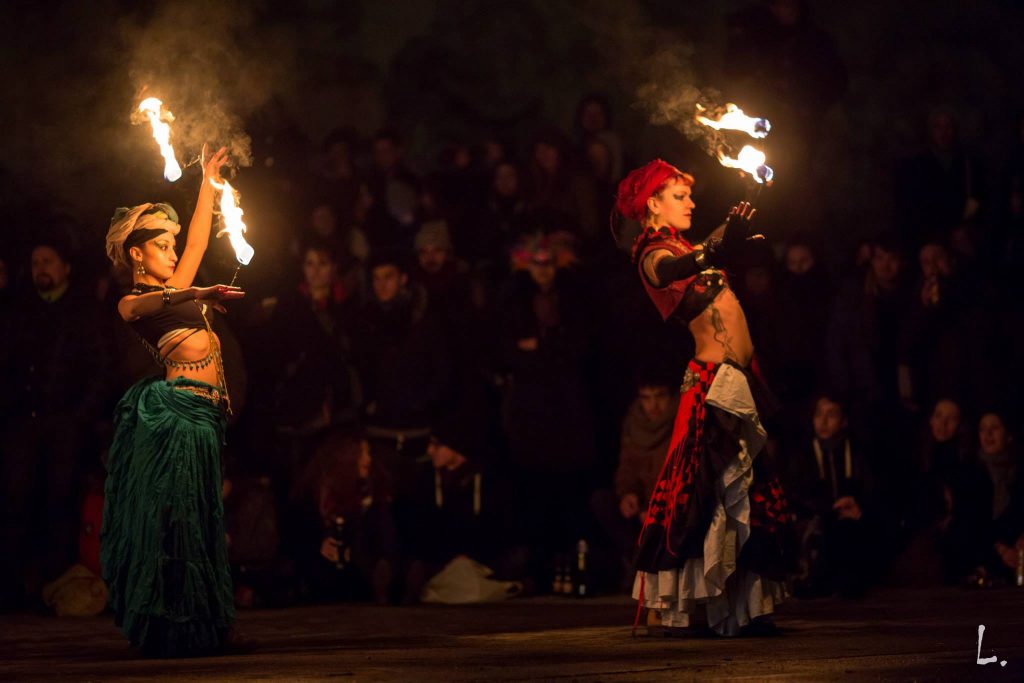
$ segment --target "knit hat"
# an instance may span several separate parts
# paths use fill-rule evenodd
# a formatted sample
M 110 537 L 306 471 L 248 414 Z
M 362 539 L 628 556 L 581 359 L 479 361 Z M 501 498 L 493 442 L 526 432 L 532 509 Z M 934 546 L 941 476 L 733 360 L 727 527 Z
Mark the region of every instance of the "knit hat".
M 447 223 L 443 220 L 436 220 L 423 223 L 420 229 L 416 234 L 414 244 L 416 251 L 426 247 L 435 247 L 446 251 L 450 251 L 452 246 L 449 229 Z

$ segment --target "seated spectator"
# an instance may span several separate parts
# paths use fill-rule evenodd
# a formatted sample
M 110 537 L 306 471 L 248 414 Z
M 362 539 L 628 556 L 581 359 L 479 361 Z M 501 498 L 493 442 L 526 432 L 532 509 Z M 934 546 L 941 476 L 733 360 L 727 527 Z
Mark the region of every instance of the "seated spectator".
M 1003 415 L 997 412 L 987 412 L 979 419 L 978 438 L 978 456 L 989 476 L 992 488 L 992 513 L 994 540 L 993 548 L 999 559 L 990 557 L 988 565 L 990 570 L 1009 579 L 1013 578 L 1021 559 L 1017 551 L 1024 550 L 1024 474 L 1021 470 L 1019 457 L 1012 434 Z
M 989 477 L 977 461 L 969 457 L 963 432 L 961 410 L 956 402 L 948 398 L 937 401 L 931 414 L 918 459 L 919 474 L 913 481 L 909 495 L 910 504 L 906 514 L 906 527 L 911 536 L 909 546 L 897 563 L 897 582 L 924 585 L 939 581 L 954 584 L 973 572 L 990 557 L 988 545 L 991 539 L 992 493 Z
M 301 524 L 296 526 L 289 542 L 300 565 L 300 570 L 308 579 L 313 598 L 332 599 L 360 597 L 368 593 L 379 604 L 387 604 L 399 558 L 398 537 L 392 511 L 391 481 L 372 453 L 369 442 L 364 439 L 335 432 L 324 439 L 293 488 L 291 498 Z
M 679 399 L 678 387 L 652 375 L 639 378 L 636 396 L 622 421 L 619 461 L 614 478 L 614 490 L 596 490 L 591 499 L 591 508 L 598 522 L 610 538 L 617 555 L 616 572 L 627 582 L 624 587 L 632 587 L 633 572 L 629 570 L 651 492 L 666 458 Z
M 514 537 L 516 503 L 510 499 L 507 480 L 497 472 L 486 456 L 489 446 L 486 440 L 486 420 L 482 412 L 476 409 L 461 411 L 444 420 L 433 430 L 427 449 L 432 467 L 420 473 L 415 492 L 415 520 L 404 540 L 410 561 L 407 572 L 406 602 L 416 602 L 425 584 L 450 561 L 459 556 L 467 556 L 493 569 L 497 580 L 519 579 L 523 570 L 522 555 L 510 547 Z
M 277 510 L 269 476 L 239 476 L 235 475 L 224 478 L 222 489 L 229 561 L 235 588 L 235 604 L 240 607 L 288 604 L 288 567 L 278 554 L 280 539 Z
M 823 394 L 816 402 L 812 421 L 813 436 L 806 447 L 793 449 L 788 458 L 789 481 L 786 491 L 797 525 L 801 543 L 800 552 L 801 581 L 797 590 L 807 596 L 837 592 L 850 598 L 860 595 L 873 575 L 877 575 L 882 553 L 873 517 L 872 482 L 867 462 L 861 452 L 855 448 L 847 431 L 848 424 L 843 404 L 833 396 Z

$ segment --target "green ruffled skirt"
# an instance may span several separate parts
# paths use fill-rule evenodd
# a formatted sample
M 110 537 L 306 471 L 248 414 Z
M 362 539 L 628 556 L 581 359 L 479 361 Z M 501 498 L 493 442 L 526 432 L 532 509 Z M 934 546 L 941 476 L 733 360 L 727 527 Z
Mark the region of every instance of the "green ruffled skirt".
M 174 387 L 189 386 L 212 391 L 213 386 L 181 377 L 169 382 L 155 376 L 132 385 L 117 406 L 114 419 L 114 438 L 108 457 L 101 541 L 101 562 L 116 622 L 134 646 L 142 648 L 144 654 L 161 657 L 195 656 L 214 652 L 223 645 L 234 617 L 233 590 L 227 555 L 223 515 L 220 452 L 225 424 L 220 408 L 207 399 Z

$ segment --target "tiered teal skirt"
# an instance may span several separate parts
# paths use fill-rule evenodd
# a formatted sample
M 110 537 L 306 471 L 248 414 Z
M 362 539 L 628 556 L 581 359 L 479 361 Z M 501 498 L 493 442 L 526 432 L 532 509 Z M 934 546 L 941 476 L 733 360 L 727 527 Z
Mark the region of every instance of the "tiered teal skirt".
M 114 438 L 108 457 L 101 545 L 101 561 L 115 619 L 133 646 L 140 647 L 146 655 L 161 657 L 197 656 L 214 652 L 223 645 L 234 616 L 233 591 L 227 556 L 221 494 L 220 451 L 225 425 L 221 409 L 208 399 L 174 387 L 191 387 L 213 391 L 209 384 L 181 378 L 168 382 L 161 378 L 147 378 L 129 389 L 117 406 L 114 419 Z

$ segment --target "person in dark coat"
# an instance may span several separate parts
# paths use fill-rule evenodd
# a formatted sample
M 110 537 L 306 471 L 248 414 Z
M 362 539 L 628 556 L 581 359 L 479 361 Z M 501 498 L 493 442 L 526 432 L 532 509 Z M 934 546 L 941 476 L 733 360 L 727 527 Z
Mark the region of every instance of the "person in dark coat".
M 370 267 L 373 295 L 360 312 L 355 339 L 357 364 L 365 394 L 365 413 L 367 430 L 375 455 L 395 480 L 396 496 L 400 501 L 408 492 L 414 473 L 414 459 L 422 453 L 431 427 L 450 397 L 454 374 L 447 335 L 440 320 L 430 308 L 425 290 L 409 281 L 408 268 L 399 252 L 380 251 L 374 255 Z
M 546 558 L 559 549 L 567 549 L 584 534 L 591 473 L 595 455 L 594 425 L 586 378 L 591 339 L 582 291 L 576 288 L 571 271 L 557 271 L 553 250 L 542 240 L 533 245 L 527 272 L 517 272 L 507 287 L 501 308 L 505 313 L 497 343 L 505 372 L 502 425 L 508 442 L 510 461 L 518 473 L 519 485 L 525 499 L 531 501 L 524 526 L 530 531 L 537 582 L 547 582 Z
M 107 320 L 74 277 L 66 246 L 57 238 L 38 238 L 31 252 L 32 288 L 13 303 L 8 321 L 0 331 L 0 384 L 5 388 L 0 399 L 2 434 L 2 481 L 0 485 L 0 552 L 5 558 L 0 575 L 0 589 L 11 595 L 0 596 L 4 605 L 15 607 L 29 596 L 37 596 L 42 585 L 60 575 L 76 559 L 76 495 L 78 477 L 82 472 L 82 449 L 108 399 L 111 364 L 104 329 Z
M 848 597 L 860 595 L 872 576 L 878 576 L 883 565 L 882 548 L 873 516 L 877 514 L 872 497 L 872 479 L 866 458 L 854 445 L 847 431 L 847 422 L 842 401 L 825 393 L 817 399 L 813 415 L 813 436 L 808 447 L 796 448 L 788 456 L 789 481 L 786 487 L 792 512 L 796 518 L 801 544 L 800 562 L 801 580 L 798 590 L 806 595 L 826 594 L 837 591 Z

